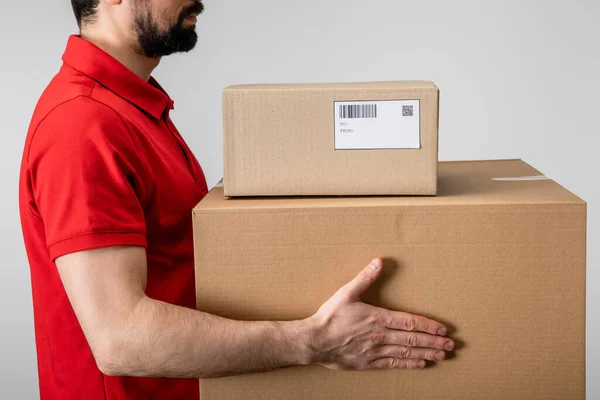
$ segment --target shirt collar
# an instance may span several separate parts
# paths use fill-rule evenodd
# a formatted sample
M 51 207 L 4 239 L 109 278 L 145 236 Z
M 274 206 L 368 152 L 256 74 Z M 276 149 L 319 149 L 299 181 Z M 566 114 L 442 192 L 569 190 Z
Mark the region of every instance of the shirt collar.
M 67 46 L 62 58 L 65 63 L 82 73 L 90 77 L 108 89 L 146 112 L 157 119 L 161 118 L 165 110 L 174 108 L 174 103 L 165 91 L 152 76 L 147 82 L 141 78 L 99 47 L 77 35 L 73 35 L 69 37 Z

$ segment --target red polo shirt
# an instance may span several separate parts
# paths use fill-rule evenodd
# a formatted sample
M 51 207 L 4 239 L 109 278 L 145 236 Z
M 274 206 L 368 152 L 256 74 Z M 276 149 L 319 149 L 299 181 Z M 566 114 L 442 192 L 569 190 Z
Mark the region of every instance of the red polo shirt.
M 144 246 L 147 252 L 147 295 L 151 298 L 195 309 L 195 298 L 191 210 L 208 192 L 203 170 L 168 116 L 174 104 L 155 80 L 145 81 L 96 46 L 76 36 L 71 36 L 63 58 L 64 63 L 39 100 L 27 134 L 20 175 L 19 196 L 22 227 L 31 273 L 41 399 L 199 399 L 199 380 L 105 377 L 99 370 L 60 280 L 54 260 L 61 255 L 93 248 L 123 245 Z

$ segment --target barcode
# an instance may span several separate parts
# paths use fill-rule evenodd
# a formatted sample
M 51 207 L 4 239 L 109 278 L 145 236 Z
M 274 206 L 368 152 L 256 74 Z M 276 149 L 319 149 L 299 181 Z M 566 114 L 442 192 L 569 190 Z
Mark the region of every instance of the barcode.
M 403 105 L 402 108 L 402 114 L 404 117 L 409 116 L 413 116 L 413 105 Z
M 361 105 L 339 105 L 339 114 L 342 119 L 367 118 L 377 118 L 377 104 L 363 104 Z

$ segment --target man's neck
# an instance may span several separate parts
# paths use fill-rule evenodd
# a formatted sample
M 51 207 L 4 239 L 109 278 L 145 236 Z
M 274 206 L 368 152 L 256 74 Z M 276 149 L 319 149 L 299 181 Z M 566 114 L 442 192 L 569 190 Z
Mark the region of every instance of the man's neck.
M 105 32 L 101 34 L 96 29 L 89 29 L 81 32 L 81 37 L 97 46 L 120 62 L 141 78 L 148 81 L 153 71 L 159 64 L 161 58 L 150 58 L 140 54 L 133 44 L 120 38 L 106 34 Z

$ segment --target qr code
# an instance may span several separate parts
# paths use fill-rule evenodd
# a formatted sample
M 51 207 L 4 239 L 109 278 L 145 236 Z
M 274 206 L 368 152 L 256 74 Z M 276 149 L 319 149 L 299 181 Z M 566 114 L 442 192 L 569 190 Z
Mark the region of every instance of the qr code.
M 403 105 L 402 108 L 402 116 L 406 117 L 407 116 L 413 116 L 413 105 Z

